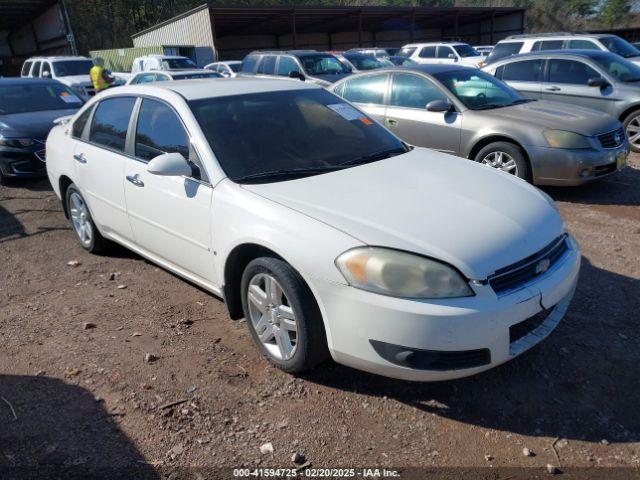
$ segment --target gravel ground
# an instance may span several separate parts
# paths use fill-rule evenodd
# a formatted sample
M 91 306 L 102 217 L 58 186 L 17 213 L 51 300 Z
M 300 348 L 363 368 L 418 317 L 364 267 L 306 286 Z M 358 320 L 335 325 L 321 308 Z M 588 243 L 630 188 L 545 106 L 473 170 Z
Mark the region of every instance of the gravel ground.
M 293 468 L 292 453 L 300 453 L 316 468 L 376 467 L 400 470 L 402 478 L 477 478 L 520 478 L 547 477 L 547 463 L 559 468 L 562 478 L 640 478 L 640 331 L 640 156 L 632 156 L 629 169 L 602 181 L 582 188 L 548 189 L 582 248 L 583 264 L 577 293 L 565 319 L 546 341 L 514 361 L 483 374 L 463 380 L 427 384 L 409 383 L 382 378 L 328 363 L 305 377 L 295 378 L 270 367 L 258 354 L 244 323 L 230 321 L 222 303 L 205 292 L 119 247 L 104 256 L 90 256 L 80 248 L 47 181 L 23 182 L 0 188 L 0 478 L 70 478 L 89 474 L 96 478 L 230 478 L 233 471 L 218 468 Z

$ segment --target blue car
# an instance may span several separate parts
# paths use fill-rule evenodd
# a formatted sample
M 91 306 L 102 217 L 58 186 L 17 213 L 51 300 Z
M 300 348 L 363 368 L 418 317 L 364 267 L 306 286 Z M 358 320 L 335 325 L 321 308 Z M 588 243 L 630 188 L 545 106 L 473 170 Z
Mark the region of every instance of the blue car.
M 5 184 L 9 178 L 25 177 L 29 178 L 46 176 L 45 159 L 45 142 L 48 134 L 57 118 L 72 115 L 84 104 L 83 100 L 70 88 L 55 80 L 28 78 L 0 78 L 0 184 Z

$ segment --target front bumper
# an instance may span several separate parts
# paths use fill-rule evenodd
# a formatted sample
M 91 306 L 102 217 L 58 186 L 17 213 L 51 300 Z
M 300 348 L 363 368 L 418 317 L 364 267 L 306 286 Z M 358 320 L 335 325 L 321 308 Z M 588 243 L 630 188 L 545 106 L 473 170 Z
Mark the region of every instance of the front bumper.
M 532 165 L 533 175 L 533 184 L 540 185 L 573 186 L 585 184 L 612 174 L 623 168 L 626 164 L 626 159 L 630 151 L 628 142 L 626 140 L 621 146 L 610 149 L 562 149 L 546 147 L 526 146 L 526 150 Z
M 467 298 L 418 301 L 388 297 L 325 281 L 314 282 L 314 287 L 326 324 L 330 351 L 337 362 L 362 370 L 394 378 L 417 381 L 438 381 L 464 377 L 487 370 L 514 358 L 538 343 L 550 333 L 564 316 L 575 290 L 580 264 L 580 255 L 577 248 L 571 248 L 554 269 L 541 277 L 536 282 L 505 296 L 497 296 L 489 285 L 473 285 L 476 296 Z M 544 310 L 548 311 L 543 319 L 523 334 L 515 336 L 523 321 L 534 317 Z M 420 351 L 415 356 L 411 356 L 410 350 Z
M 18 178 L 37 178 L 46 176 L 46 169 L 44 144 L 39 144 L 31 148 L 20 149 L 7 147 L 0 147 L 0 170 L 3 176 Z

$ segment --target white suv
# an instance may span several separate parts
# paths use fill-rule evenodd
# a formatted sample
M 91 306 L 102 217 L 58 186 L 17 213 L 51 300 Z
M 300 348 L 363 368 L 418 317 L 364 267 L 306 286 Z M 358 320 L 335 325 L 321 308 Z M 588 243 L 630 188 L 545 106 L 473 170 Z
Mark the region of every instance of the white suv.
M 640 51 L 625 40 L 615 35 L 607 34 L 578 34 L 562 33 L 513 35 L 499 42 L 494 48 L 486 60 L 487 64 L 495 62 L 508 56 L 539 51 L 572 49 L 609 51 L 640 65 Z
M 436 42 L 432 43 L 420 43 L 410 44 L 403 47 L 398 54 L 408 58 L 418 63 L 427 64 L 449 64 L 458 63 L 466 66 L 477 67 L 485 59 L 475 49 L 468 44 L 457 42 Z
M 93 61 L 87 57 L 65 56 L 59 56 L 57 57 L 34 57 L 26 60 L 22 67 L 21 73 L 21 77 L 38 78 L 49 78 L 57 80 L 71 88 L 83 97 L 93 96 L 95 91 L 90 78 L 90 71 L 93 66 Z

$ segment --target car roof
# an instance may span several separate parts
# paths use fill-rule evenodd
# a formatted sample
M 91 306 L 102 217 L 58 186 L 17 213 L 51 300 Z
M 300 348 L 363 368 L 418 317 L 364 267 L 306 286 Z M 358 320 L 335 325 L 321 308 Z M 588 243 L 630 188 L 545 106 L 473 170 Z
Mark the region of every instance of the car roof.
M 27 84 L 37 84 L 48 85 L 52 84 L 57 85 L 64 85 L 57 81 L 58 80 L 43 78 L 14 77 L 10 77 L 6 78 L 0 78 L 0 86 L 22 85 Z
M 311 89 L 321 89 L 318 85 L 296 80 L 242 77 L 232 78 L 212 78 L 151 83 L 142 85 L 130 85 L 107 91 L 104 93 L 124 93 L 139 94 L 148 93 L 154 89 L 172 91 L 180 95 L 187 100 L 193 100 L 256 93 L 279 91 Z
M 526 58 L 544 58 L 549 56 L 558 57 L 572 57 L 595 58 L 616 55 L 608 51 L 588 49 L 558 49 L 556 50 L 546 50 L 533 52 L 529 52 L 521 54 L 506 57 L 495 62 L 498 63 L 509 60 L 514 60 Z
M 81 61 L 92 60 L 91 58 L 79 56 L 50 56 L 48 57 L 41 56 L 37 57 L 30 57 L 25 61 L 40 61 L 44 60 L 53 61 Z
M 555 34 L 539 34 L 541 35 L 532 34 L 514 35 L 500 41 L 497 43 L 502 43 L 521 42 L 527 40 L 532 40 L 536 41 L 543 40 L 568 39 L 593 38 L 599 39 L 607 37 L 615 36 L 615 34 L 597 33 L 598 34 L 584 33 L 559 33 Z
M 405 66 L 401 67 L 389 68 L 388 71 L 417 71 L 428 74 L 434 74 L 457 71 L 466 70 L 476 70 L 476 68 L 453 64 L 417 64 L 415 65 Z M 377 69 L 376 72 L 383 70 L 381 69 Z
M 202 73 L 211 74 L 216 73 L 205 69 L 186 69 L 164 70 L 154 69 L 150 70 L 137 73 L 136 75 L 139 75 L 147 73 L 156 73 L 165 74 L 170 76 L 175 75 L 180 75 L 197 74 Z
M 464 42 L 455 42 L 443 41 L 440 41 L 436 42 L 425 42 L 408 44 L 401 48 L 410 47 L 430 46 L 445 45 L 468 45 Z

